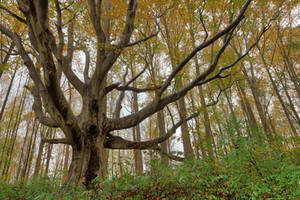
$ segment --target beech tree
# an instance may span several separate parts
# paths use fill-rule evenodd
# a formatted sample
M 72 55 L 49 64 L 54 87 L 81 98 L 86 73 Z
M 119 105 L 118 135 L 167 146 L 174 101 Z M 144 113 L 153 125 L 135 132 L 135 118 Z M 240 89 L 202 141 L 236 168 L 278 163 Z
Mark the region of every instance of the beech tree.
M 75 185 L 83 182 L 88 187 L 96 176 L 105 176 L 105 149 L 160 149 L 159 145 L 173 135 L 178 127 L 199 114 L 196 110 L 194 114 L 181 119 L 163 135 L 148 141 L 130 141 L 114 135 L 113 131 L 131 128 L 163 109 L 167 105 L 180 99 L 194 88 L 208 83 L 214 80 L 226 78 L 230 75 L 227 71 L 247 55 L 257 43 L 269 26 L 262 27 L 255 41 L 248 45 L 235 59 L 232 63 L 225 66 L 219 66 L 218 63 L 222 55 L 237 32 L 240 25 L 252 0 L 246 0 L 237 13 L 230 13 L 226 24 L 222 24 L 220 31 L 213 33 L 208 32 L 205 25 L 205 21 L 201 18 L 201 29 L 192 32 L 200 31 L 204 34 L 201 40 L 193 42 L 194 46 L 184 58 L 171 67 L 171 71 L 162 82 L 151 88 L 140 88 L 129 85 L 136 80 L 143 71 L 122 85 L 118 82 L 108 84 L 107 77 L 112 70 L 119 58 L 128 48 L 132 48 L 155 37 L 160 37 L 160 18 L 167 12 L 173 9 L 179 9 L 173 1 L 167 2 L 165 7 L 160 8 L 160 1 L 154 1 L 148 6 L 154 10 L 151 23 L 154 33 L 142 38 L 138 37 L 137 14 L 142 15 L 146 6 L 139 8 L 137 0 L 129 0 L 125 2 L 104 0 L 70 1 L 50 0 L 17 0 L 8 2 L 17 4 L 17 8 L 11 9 L 1 4 L 2 9 L 7 13 L 7 17 L 18 21 L 18 25 L 24 27 L 26 34 L 10 27 L 6 24 L 0 24 L 0 31 L 10 39 L 13 47 L 22 59 L 33 83 L 26 86 L 34 98 L 33 109 L 40 123 L 46 126 L 58 128 L 64 133 L 65 138 L 45 138 L 42 142 L 54 144 L 60 143 L 70 145 L 72 149 L 72 158 L 67 179 L 65 185 Z M 137 112 L 124 116 L 120 116 L 120 108 L 116 107 L 115 117 L 107 117 L 106 96 L 114 90 L 125 92 L 148 92 L 155 91 L 155 97 L 148 105 L 141 107 Z M 176 77 L 198 53 L 214 44 L 218 44 L 211 62 L 207 64 L 204 72 L 198 74 L 189 83 L 170 91 Z M 61 87 L 62 76 L 66 78 L 82 98 L 82 105 L 80 114 L 76 115 L 72 109 L 67 95 L 65 95 Z M 73 64 L 75 51 L 82 51 L 85 55 L 85 63 L 82 78 L 75 72 Z M 77 20 L 84 20 L 85 24 L 81 26 L 91 27 L 92 31 L 88 29 L 83 32 L 76 30 Z M 79 4 L 79 11 L 74 11 L 71 5 Z M 95 53 L 95 62 L 93 66 L 91 60 Z M 151 1 L 138 2 L 144 4 Z M 123 13 L 123 5 L 126 5 Z

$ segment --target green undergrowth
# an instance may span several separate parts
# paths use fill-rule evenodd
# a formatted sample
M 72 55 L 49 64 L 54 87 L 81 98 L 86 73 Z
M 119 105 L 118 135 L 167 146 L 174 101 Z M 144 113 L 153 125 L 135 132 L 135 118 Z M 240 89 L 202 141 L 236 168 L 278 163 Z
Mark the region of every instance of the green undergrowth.
M 67 200 L 80 199 L 145 199 L 200 199 L 217 200 L 236 199 L 241 200 L 270 199 L 295 200 L 300 199 L 300 182 L 299 149 L 287 150 L 277 144 L 269 144 L 246 138 L 239 138 L 236 143 L 236 147 L 228 154 L 213 160 L 207 158 L 200 160 L 188 160 L 183 163 L 165 166 L 156 159 L 151 161 L 152 170 L 146 173 L 142 176 L 135 176 L 129 173 L 124 172 L 121 176 L 110 178 L 106 180 L 96 179 L 94 183 L 95 187 L 94 190 L 85 190 L 79 187 L 63 192 L 63 199 Z M 54 193 L 59 189 L 61 182 L 47 178 L 37 180 L 33 180 L 27 184 L 20 183 L 8 184 L 0 181 L 0 199 L 25 200 L 56 199 Z

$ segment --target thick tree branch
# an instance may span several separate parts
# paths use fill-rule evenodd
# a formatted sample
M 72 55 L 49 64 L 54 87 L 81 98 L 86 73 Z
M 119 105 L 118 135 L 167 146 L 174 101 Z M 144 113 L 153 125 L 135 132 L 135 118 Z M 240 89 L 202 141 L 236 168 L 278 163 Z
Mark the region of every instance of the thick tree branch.
M 62 57 L 64 44 L 64 35 L 62 29 L 62 13 L 61 13 L 62 11 L 58 0 L 55 0 L 56 11 L 57 15 L 57 23 L 56 25 L 58 33 L 59 39 L 58 54 L 61 60 Z
M 56 128 L 59 127 L 57 123 L 51 118 L 47 116 L 43 112 L 42 103 L 40 95 L 38 90 L 35 86 L 31 87 L 25 86 L 25 88 L 29 90 L 31 93 L 34 99 L 34 104 L 33 102 L 32 108 L 36 115 L 36 116 L 41 124 L 46 125 L 44 126 L 52 127 Z
M 50 114 L 51 118 L 55 120 L 63 131 L 67 138 L 73 140 L 80 137 L 81 133 L 79 126 L 72 110 L 62 91 L 60 86 L 60 82 L 56 66 L 53 55 L 56 56 L 59 66 L 63 66 L 65 59 L 62 61 L 57 53 L 57 48 L 56 43 L 54 37 L 49 28 L 48 7 L 48 0 L 43 1 L 29 1 L 25 2 L 29 8 L 28 13 L 26 13 L 27 24 L 31 27 L 37 43 L 37 50 L 39 54 L 38 60 L 43 69 L 44 77 L 43 81 L 44 83 L 44 87 L 38 86 L 41 97 L 43 101 L 43 105 L 46 111 L 46 112 Z M 36 85 L 36 81 L 34 80 L 34 81 Z
M 74 52 L 74 48 L 73 44 L 74 40 L 74 25 L 71 23 L 68 28 L 68 35 L 67 52 L 67 56 L 63 58 L 62 62 L 60 63 L 59 64 L 68 80 L 80 94 L 83 94 L 84 90 L 84 85 L 85 85 L 77 76 L 72 69 L 72 61 Z
M 158 90 L 161 87 L 159 86 L 147 88 L 139 88 L 128 86 L 118 86 L 114 89 L 121 91 L 132 91 L 137 93 L 141 93 L 145 92 Z
M 181 126 L 182 124 L 183 123 L 199 115 L 199 112 L 198 112 L 185 119 L 183 119 L 176 123 L 172 128 L 167 131 L 167 134 L 164 135 L 159 137 L 152 140 L 147 141 L 143 141 L 139 142 L 126 140 L 118 136 L 114 136 L 110 134 L 109 133 L 108 138 L 104 145 L 106 148 L 115 149 L 141 149 L 139 150 L 146 149 L 150 149 L 155 147 L 159 144 L 163 142 L 169 138 L 176 132 L 177 128 Z
M 58 80 L 61 80 L 62 74 L 62 62 L 61 62 L 63 59 L 63 48 L 65 43 L 64 40 L 64 34 L 62 30 L 62 11 L 58 0 L 55 0 L 55 4 L 57 16 L 56 28 L 57 30 L 59 42 L 58 47 L 57 53 L 58 59 L 57 57 L 58 63 L 57 72 Z
M 52 138 L 54 139 L 48 138 L 43 138 L 42 137 L 41 142 L 45 143 L 56 144 L 67 144 L 71 145 L 72 143 L 69 139 L 65 138 Z
M 42 1 L 32 1 L 26 2 L 29 8 L 29 12 L 26 16 L 28 27 L 32 28 L 33 33 L 34 37 L 38 44 L 38 52 L 41 53 L 41 47 L 45 46 L 45 44 L 47 44 L 46 48 L 48 48 L 47 51 L 49 55 L 49 50 L 50 48 L 55 57 L 59 60 L 58 50 L 55 38 L 49 28 L 49 19 L 48 15 L 49 11 L 49 5 L 48 0 L 44 0 Z M 43 40 L 47 39 L 47 43 L 45 43 L 41 44 L 42 40 Z
M 88 0 L 89 13 L 91 21 L 92 21 L 93 26 L 96 33 L 98 43 L 105 43 L 105 34 L 101 26 L 101 18 L 102 10 L 101 8 L 102 0 L 96 0 L 98 1 L 92 0 Z
M 123 48 L 124 47 L 129 43 L 130 39 L 131 36 L 134 29 L 134 21 L 136 13 L 137 5 L 137 0 L 129 0 L 128 8 L 127 9 L 126 20 L 122 35 L 121 34 L 120 40 L 118 46 L 119 48 Z
M 108 72 L 119 56 L 121 52 L 120 50 L 124 48 L 124 46 L 128 44 L 130 40 L 130 38 L 134 29 L 134 21 L 137 5 L 137 1 L 135 0 L 129 0 L 128 6 L 127 9 L 126 20 L 122 35 L 120 36 L 120 40 L 118 44 L 119 45 L 114 45 L 113 44 L 113 49 L 105 47 L 108 45 L 112 46 L 112 45 L 104 43 L 105 39 L 103 42 L 98 42 L 97 54 L 96 69 L 94 74 L 91 80 L 91 86 L 96 88 L 93 91 L 93 95 L 95 96 L 99 94 L 102 87 L 106 87 L 104 81 L 106 76 Z M 89 0 L 89 2 L 91 1 L 93 0 Z

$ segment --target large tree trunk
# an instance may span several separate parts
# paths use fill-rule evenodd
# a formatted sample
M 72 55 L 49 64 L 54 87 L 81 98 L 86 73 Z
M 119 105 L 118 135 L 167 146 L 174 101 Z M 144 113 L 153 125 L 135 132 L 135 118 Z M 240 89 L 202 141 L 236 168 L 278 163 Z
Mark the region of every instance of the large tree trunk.
M 98 176 L 105 177 L 105 172 L 103 169 L 106 165 L 106 151 L 104 147 L 104 143 L 105 139 L 104 134 L 98 134 L 97 136 L 93 136 L 88 132 L 83 139 L 82 145 L 72 145 L 72 158 L 67 179 L 65 185 L 69 186 L 74 185 L 83 184 L 89 188 L 91 187 L 92 180 Z

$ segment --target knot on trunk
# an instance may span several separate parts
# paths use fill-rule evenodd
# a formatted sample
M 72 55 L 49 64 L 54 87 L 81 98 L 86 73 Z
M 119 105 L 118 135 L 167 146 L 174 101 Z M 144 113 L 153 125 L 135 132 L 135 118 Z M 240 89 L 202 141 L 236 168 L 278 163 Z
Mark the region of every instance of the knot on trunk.
M 99 132 L 98 128 L 95 124 L 91 124 L 88 128 L 88 132 L 89 132 L 91 136 L 97 136 Z

